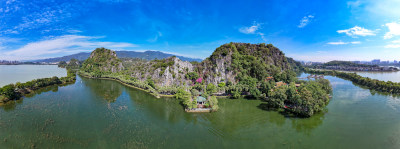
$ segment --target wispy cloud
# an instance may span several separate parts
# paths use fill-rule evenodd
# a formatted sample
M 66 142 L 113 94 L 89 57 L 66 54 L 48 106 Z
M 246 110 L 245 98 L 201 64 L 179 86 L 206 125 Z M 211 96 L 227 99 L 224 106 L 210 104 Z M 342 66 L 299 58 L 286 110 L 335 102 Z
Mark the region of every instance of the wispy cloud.
M 146 40 L 149 42 L 156 42 L 159 38 L 163 36 L 163 35 L 159 30 L 156 35 L 155 34 L 154 38 Z
M 354 41 L 349 43 L 353 44 L 361 44 L 361 42 L 359 41 Z
M 387 45 L 386 44 L 385 48 L 400 48 L 400 40 L 395 40 L 390 42 L 392 43 Z
M 265 34 L 261 32 L 257 31 L 262 28 L 261 27 L 262 24 L 258 23 L 254 21 L 252 26 L 247 27 L 243 27 L 239 28 L 239 32 L 246 34 L 256 34 L 260 36 L 264 41 L 266 41 Z
M 361 42 L 359 41 L 347 42 L 340 41 L 336 42 L 329 42 L 326 44 L 333 45 L 339 45 L 354 44 L 361 44 Z
M 395 43 L 400 44 L 400 40 L 396 40 L 392 41 L 392 43 Z
M 349 8 L 358 7 L 363 3 L 359 0 L 355 1 L 351 1 L 347 2 L 347 5 Z
M 72 30 L 68 30 L 67 32 L 73 34 L 77 33 L 81 33 L 82 31 L 81 30 L 71 29 Z
M 304 28 L 306 26 L 313 20 L 314 16 L 312 15 L 307 15 L 309 16 L 304 16 L 300 21 L 300 25 L 299 23 L 298 28 Z
M 386 45 L 385 48 L 400 48 L 400 44 L 388 44 L 390 45 Z
M 343 45 L 348 44 L 348 43 L 341 41 L 337 41 L 339 42 L 329 42 L 326 44 L 335 45 Z
M 2 50 L 6 50 L 8 48 L 7 45 L 10 44 L 15 43 L 20 41 L 22 39 L 16 38 L 0 37 L 0 53 Z
M 389 30 L 389 32 L 388 32 L 384 35 L 384 39 L 389 39 L 395 36 L 399 36 L 400 34 L 400 24 L 395 22 L 391 22 L 393 23 L 388 23 L 384 25 L 387 26 Z
M 349 29 L 341 30 L 336 31 L 339 33 L 344 33 L 349 36 L 353 37 L 362 36 L 372 36 L 376 35 L 374 31 L 363 28 L 363 27 L 356 26 L 354 27 Z
M 45 40 L 34 42 L 29 43 L 25 45 L 20 48 L 6 52 L 0 55 L 3 55 L 8 59 L 12 58 L 16 60 L 25 59 L 34 59 L 42 57 L 50 54 L 61 53 L 65 53 L 71 51 L 80 51 L 84 50 L 88 51 L 92 50 L 97 47 L 104 47 L 116 50 L 117 49 L 121 49 L 131 47 L 136 47 L 136 45 L 130 43 L 120 42 L 106 42 L 96 41 L 96 40 L 104 37 L 85 36 L 73 35 L 64 35 Z
M 96 0 L 100 2 L 111 3 L 116 3 L 131 2 L 140 2 L 140 0 Z
M 248 34 L 255 34 L 257 30 L 259 30 L 261 28 L 261 24 L 254 22 L 252 26 L 247 27 L 243 27 L 239 28 L 239 30 L 241 33 Z
M 69 25 L 67 21 L 71 18 L 80 14 L 87 9 L 81 9 L 82 5 L 77 2 L 68 1 L 64 2 L 58 1 L 54 2 L 36 1 L 27 2 L 15 0 L 8 0 L 3 8 L 0 5 L 0 19 L 3 21 L 8 22 L 0 27 L 0 34 L 19 34 L 37 29 L 47 28 L 43 32 L 51 31 L 54 26 L 62 24 L 63 28 L 67 28 Z M 36 31 L 41 32 L 40 29 Z
M 398 18 L 400 13 L 400 1 L 398 0 L 364 0 L 362 1 L 366 3 L 364 7 L 366 10 L 370 12 L 370 15 L 377 15 L 381 17 L 387 17 L 394 18 Z

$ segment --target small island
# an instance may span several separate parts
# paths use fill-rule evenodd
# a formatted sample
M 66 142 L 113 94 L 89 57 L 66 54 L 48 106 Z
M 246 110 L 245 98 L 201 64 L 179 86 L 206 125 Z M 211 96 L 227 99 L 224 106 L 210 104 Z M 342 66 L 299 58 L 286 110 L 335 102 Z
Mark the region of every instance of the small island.
M 329 101 L 329 96 L 331 89 L 329 81 L 325 79 L 319 79 L 306 81 L 297 79 L 295 71 L 301 71 L 302 66 L 291 58 L 286 57 L 282 51 L 270 44 L 227 43 L 217 48 L 212 55 L 201 62 L 189 62 L 181 60 L 175 56 L 159 60 L 148 60 L 133 58 L 127 58 L 119 59 L 115 51 L 103 48 L 98 48 L 92 52 L 89 58 L 84 61 L 78 73 L 82 76 L 90 78 L 105 79 L 112 79 L 131 87 L 143 90 L 157 97 L 174 97 L 179 99 L 185 110 L 189 112 L 194 111 L 218 111 L 218 102 L 217 97 L 230 98 L 241 98 L 256 99 L 264 101 L 272 109 L 283 110 L 296 116 L 307 117 L 311 116 L 320 111 L 322 111 Z

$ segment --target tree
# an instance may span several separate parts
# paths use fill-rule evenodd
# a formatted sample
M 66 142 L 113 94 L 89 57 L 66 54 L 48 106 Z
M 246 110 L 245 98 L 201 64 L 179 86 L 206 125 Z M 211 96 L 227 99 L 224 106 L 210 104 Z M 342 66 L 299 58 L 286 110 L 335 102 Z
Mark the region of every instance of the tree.
M 208 94 L 212 94 L 212 93 L 216 92 L 216 86 L 214 84 L 210 83 L 207 85 L 207 89 L 206 89 Z
M 226 83 L 225 85 L 225 82 L 220 82 L 218 85 L 218 87 L 225 87 Z
M 199 78 L 199 75 L 195 72 L 190 72 L 186 74 L 186 78 L 189 79 L 193 81 Z
M 192 107 L 191 94 L 182 89 L 178 89 L 175 95 L 175 98 L 180 100 L 180 101 L 186 108 L 190 108 Z
M 156 86 L 153 80 L 149 78 L 146 80 L 146 81 L 148 85 L 155 89 L 156 89 Z
M 20 96 L 20 94 L 19 93 L 15 91 L 15 86 L 12 84 L 8 84 L 10 85 L 3 86 L 0 91 L 0 94 L 2 94 L 7 98 L 10 100 L 18 99 Z
M 218 110 L 219 106 L 218 108 L 218 101 L 216 97 L 215 96 L 211 96 L 209 99 L 209 102 L 213 110 Z
M 192 96 L 196 97 L 199 96 L 200 92 L 196 89 L 192 89 L 191 92 Z
M 279 108 L 284 107 L 284 101 L 287 100 L 286 89 L 287 91 L 286 86 L 282 85 L 282 86 L 276 88 L 275 87 L 273 92 L 271 92 L 270 97 L 267 102 L 268 102 L 268 105 L 275 108 Z
M 241 91 L 239 89 L 235 88 L 232 92 L 231 90 L 232 98 L 233 98 L 237 99 L 241 97 Z

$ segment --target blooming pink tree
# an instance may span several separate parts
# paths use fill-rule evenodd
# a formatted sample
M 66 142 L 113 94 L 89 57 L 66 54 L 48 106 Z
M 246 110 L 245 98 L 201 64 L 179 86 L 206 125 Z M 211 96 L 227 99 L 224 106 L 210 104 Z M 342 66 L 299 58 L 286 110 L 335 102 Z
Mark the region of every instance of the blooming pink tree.
M 202 78 L 199 78 L 195 81 L 198 83 L 202 83 L 203 78 L 202 80 Z

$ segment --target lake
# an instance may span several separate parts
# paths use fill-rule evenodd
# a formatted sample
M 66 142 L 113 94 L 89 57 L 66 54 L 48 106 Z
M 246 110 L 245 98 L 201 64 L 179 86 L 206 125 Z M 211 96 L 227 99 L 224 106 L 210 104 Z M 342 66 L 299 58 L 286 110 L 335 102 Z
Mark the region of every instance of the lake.
M 173 98 L 162 98 L 158 99 L 142 91 L 127 87 L 115 81 L 91 79 L 77 77 L 76 83 L 67 86 L 46 88 L 37 94 L 0 107 L 0 148 L 28 148 L 32 147 L 41 148 L 297 148 L 330 148 L 334 149 L 341 148 L 400 148 L 400 98 L 371 93 L 368 89 L 364 89 L 354 85 L 349 81 L 334 77 L 325 77 L 331 81 L 333 88 L 333 96 L 325 111 L 309 118 L 298 118 L 286 117 L 276 111 L 269 111 L 261 108 L 264 103 L 258 100 L 233 99 L 219 99 L 219 112 L 194 114 L 185 112 L 181 105 Z
M 373 79 L 377 79 L 380 80 L 385 81 L 400 82 L 400 71 L 396 71 L 398 72 L 355 72 L 358 74 L 364 77 L 368 77 Z
M 23 83 L 34 79 L 43 78 L 47 78 L 55 76 L 60 77 L 62 77 L 67 76 L 67 72 L 65 68 L 60 68 L 59 69 L 57 65 L 0 65 L 0 87 L 1 87 L 8 84 L 19 82 Z

